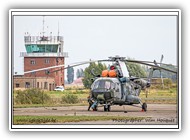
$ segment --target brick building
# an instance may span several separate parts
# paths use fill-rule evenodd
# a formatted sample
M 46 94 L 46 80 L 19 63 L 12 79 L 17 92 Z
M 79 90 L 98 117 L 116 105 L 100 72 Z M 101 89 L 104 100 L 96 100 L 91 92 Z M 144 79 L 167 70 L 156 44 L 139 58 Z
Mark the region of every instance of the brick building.
M 52 68 L 40 70 L 37 69 L 47 68 L 48 67 L 55 66 L 64 65 L 65 61 L 65 57 L 68 57 L 68 53 L 64 52 L 63 51 L 63 45 L 64 41 L 62 36 L 32 36 L 28 35 L 24 37 L 26 52 L 21 52 L 19 56 L 24 57 L 24 75 L 22 76 L 14 76 L 14 88 L 40 88 L 49 90 L 53 90 L 55 86 L 58 86 L 63 85 L 64 87 L 64 66 L 55 68 Z M 34 70 L 38 70 L 39 71 L 32 71 Z M 55 71 L 57 72 L 52 72 Z
M 19 89 L 34 88 L 39 88 L 44 90 L 48 90 L 50 91 L 54 89 L 55 87 L 54 78 L 48 77 L 26 77 L 23 75 L 15 75 L 14 78 L 14 83 L 13 88 L 15 89 Z

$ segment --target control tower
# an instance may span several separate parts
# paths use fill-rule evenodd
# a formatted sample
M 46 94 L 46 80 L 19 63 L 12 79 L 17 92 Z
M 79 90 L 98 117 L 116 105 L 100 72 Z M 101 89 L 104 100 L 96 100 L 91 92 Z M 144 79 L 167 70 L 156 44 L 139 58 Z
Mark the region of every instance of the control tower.
M 24 57 L 24 72 L 53 66 L 62 65 L 65 63 L 65 57 L 68 57 L 68 53 L 64 52 L 63 51 L 63 43 L 64 45 L 63 37 L 58 35 L 59 36 L 45 36 L 44 34 L 41 36 L 35 36 L 25 35 L 24 38 L 26 52 L 21 52 L 19 56 Z M 24 73 L 24 77 L 46 78 L 50 78 L 54 79 L 54 86 L 58 86 L 63 85 L 64 87 L 64 67 L 60 67 L 62 68 L 58 68 L 48 69 L 44 70 L 25 74 Z M 60 69 L 62 70 L 55 72 L 51 72 L 57 70 Z M 35 86 L 39 88 L 39 85 Z

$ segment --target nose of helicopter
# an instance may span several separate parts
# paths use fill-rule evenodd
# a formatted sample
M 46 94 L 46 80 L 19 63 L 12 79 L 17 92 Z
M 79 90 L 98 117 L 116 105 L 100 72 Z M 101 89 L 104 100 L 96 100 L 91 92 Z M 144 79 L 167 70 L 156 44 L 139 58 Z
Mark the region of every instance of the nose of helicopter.
M 111 91 L 106 91 L 108 92 L 93 92 L 92 94 L 94 98 L 100 101 L 105 101 L 113 99 L 112 98 L 111 94 L 112 96 Z
M 111 92 L 104 92 L 106 93 L 98 94 L 97 97 L 98 100 L 102 100 L 106 101 L 111 99 Z

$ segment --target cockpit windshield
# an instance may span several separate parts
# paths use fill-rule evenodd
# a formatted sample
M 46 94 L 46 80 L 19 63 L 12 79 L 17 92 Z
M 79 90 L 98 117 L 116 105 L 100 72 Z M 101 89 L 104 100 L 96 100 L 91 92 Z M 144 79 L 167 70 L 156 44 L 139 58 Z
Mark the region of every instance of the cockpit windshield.
M 93 89 L 106 89 L 110 90 L 111 89 L 115 89 L 115 83 L 111 81 L 107 80 L 98 80 L 100 81 L 96 81 L 93 87 Z

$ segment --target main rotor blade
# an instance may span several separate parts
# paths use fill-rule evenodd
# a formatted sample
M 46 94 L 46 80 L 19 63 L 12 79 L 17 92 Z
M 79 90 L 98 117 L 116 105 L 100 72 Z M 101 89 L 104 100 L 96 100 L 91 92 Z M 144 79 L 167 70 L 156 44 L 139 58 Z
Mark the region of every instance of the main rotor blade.
M 131 60 L 127 60 L 125 61 L 130 62 L 142 64 L 150 66 L 154 68 L 157 68 L 159 70 L 160 69 L 168 71 L 173 73 L 177 73 L 177 71 L 175 71 L 165 68 L 159 66 L 146 63 L 139 61 Z
M 140 62 L 145 63 L 150 63 L 154 64 L 155 62 L 149 61 L 145 61 L 135 60 L 130 60 L 126 59 L 127 62 L 132 62 L 136 63 Z M 160 63 L 156 62 L 157 64 L 160 64 L 168 66 L 172 66 L 177 67 L 177 66 L 172 64 Z
M 69 66 L 65 67 L 63 68 L 66 69 L 69 67 L 74 67 L 86 64 L 95 62 L 99 62 L 112 61 L 110 60 L 105 59 L 103 60 L 93 60 L 81 62 L 76 63 L 68 65 Z
M 63 67 L 65 68 L 63 69 L 67 69 L 69 67 L 73 67 L 82 65 L 94 62 L 111 61 L 109 60 L 105 60 L 107 59 L 103 60 L 93 60 L 81 62 L 76 62 L 78 63 L 71 64 L 66 67 L 64 67 L 66 65 L 60 65 L 54 66 L 43 68 L 33 70 L 29 71 L 25 71 L 24 74 L 36 72 L 46 70 L 57 68 Z M 63 68 L 49 72 L 50 73 L 51 73 L 62 70 Z
M 86 64 L 96 62 L 111 61 L 109 60 L 105 60 L 107 59 L 103 60 L 93 60 L 81 62 L 77 62 L 77 63 L 70 64 L 63 68 L 66 69 L 72 67 L 74 67 Z M 63 69 L 59 69 L 55 70 L 50 72 L 51 73 L 56 72 L 61 70 Z
M 33 70 L 24 72 L 24 74 L 35 72 L 46 70 L 56 68 L 63 67 L 65 65 L 56 65 L 58 66 L 54 66 L 43 68 Z
M 110 59 L 97 60 L 93 60 L 81 62 L 76 63 L 68 65 L 69 66 L 63 67 L 66 65 L 60 65 L 54 66 L 43 68 L 38 69 L 24 72 L 24 74 L 35 72 L 42 71 L 42 70 L 46 70 L 56 68 L 64 67 L 64 69 L 66 69 L 70 67 L 74 67 L 90 63 L 97 62 L 106 62 L 104 61 L 113 62 L 117 60 L 115 59 L 108 58 Z M 124 59 L 124 58 L 123 56 L 123 60 L 119 60 L 121 61 L 125 61 L 129 62 L 142 64 L 153 67 L 154 68 L 161 69 L 171 72 L 176 73 L 178 72 L 165 68 L 161 67 L 157 65 L 158 66 L 151 64 L 148 63 L 155 63 L 150 61 L 146 61 L 130 60 Z M 62 70 L 63 68 L 59 69 L 49 72 L 51 73 Z M 162 63 L 163 65 L 167 65 L 169 64 L 164 64 Z M 156 63 L 159 64 L 160 64 L 160 63 Z

